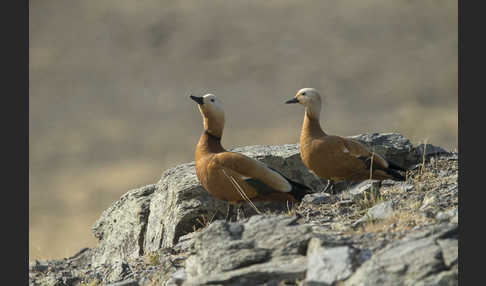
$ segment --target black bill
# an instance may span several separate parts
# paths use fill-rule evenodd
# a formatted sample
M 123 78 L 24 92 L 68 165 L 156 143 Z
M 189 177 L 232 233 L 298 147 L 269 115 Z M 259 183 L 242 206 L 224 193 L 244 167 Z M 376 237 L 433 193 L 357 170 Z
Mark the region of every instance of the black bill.
M 293 97 L 295 98 L 293 98 L 284 102 L 287 104 L 298 103 L 299 102 L 297 98 Z
M 201 105 L 205 102 L 203 102 L 203 97 L 199 97 L 191 95 L 190 94 L 190 98 L 196 102 L 200 105 Z

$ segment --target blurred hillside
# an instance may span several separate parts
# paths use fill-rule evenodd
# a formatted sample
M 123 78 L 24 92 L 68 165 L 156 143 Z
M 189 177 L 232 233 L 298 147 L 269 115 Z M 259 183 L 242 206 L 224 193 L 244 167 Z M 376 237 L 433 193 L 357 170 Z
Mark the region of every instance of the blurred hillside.
M 223 145 L 228 148 L 247 145 L 297 143 L 304 109 L 282 103 L 303 87 L 316 87 L 325 98 L 321 123 L 327 132 L 346 136 L 369 132 L 400 132 L 416 144 L 425 140 L 451 150 L 457 148 L 458 44 L 457 1 L 364 0 L 360 1 L 158 1 L 154 0 L 136 1 L 124 0 L 86 1 L 30 0 L 29 133 L 30 184 L 29 213 L 30 259 L 67 257 L 82 247 L 95 245 L 90 228 L 102 211 L 129 189 L 156 182 L 163 170 L 180 163 L 192 161 L 194 147 L 202 131 L 201 117 L 189 94 L 215 93 L 225 103 L 226 123 Z

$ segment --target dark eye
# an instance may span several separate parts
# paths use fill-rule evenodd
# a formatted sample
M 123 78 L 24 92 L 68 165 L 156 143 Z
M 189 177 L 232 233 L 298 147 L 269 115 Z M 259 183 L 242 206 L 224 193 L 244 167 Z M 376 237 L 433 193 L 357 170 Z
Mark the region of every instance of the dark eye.
M 211 98 L 211 102 L 214 102 L 216 100 L 212 99 Z
M 307 94 L 304 92 L 301 94 L 305 96 Z

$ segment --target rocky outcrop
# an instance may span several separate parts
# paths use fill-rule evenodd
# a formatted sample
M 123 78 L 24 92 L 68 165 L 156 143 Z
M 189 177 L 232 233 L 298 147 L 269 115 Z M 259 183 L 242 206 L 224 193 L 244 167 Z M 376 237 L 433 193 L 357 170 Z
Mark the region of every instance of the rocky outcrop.
M 203 226 L 199 221 L 222 218 L 226 211 L 226 203 L 208 196 L 197 180 L 193 163 L 179 165 L 164 172 L 160 180 L 155 184 L 128 193 L 106 211 L 102 215 L 93 228 L 94 235 L 100 240 L 101 252 L 94 262 L 95 265 L 141 255 L 145 252 L 155 251 L 161 248 L 170 247 L 175 244 L 180 236 L 189 233 Z M 290 178 L 303 183 L 315 190 L 323 189 L 322 180 L 313 175 L 302 163 L 300 159 L 298 143 L 276 146 L 252 146 L 234 149 L 235 152 L 239 152 L 259 160 L 280 171 Z M 405 167 L 414 165 L 422 160 L 422 148 L 414 149 L 409 140 L 398 134 L 369 134 L 350 137 L 360 141 L 374 149 L 378 153 Z M 260 202 L 255 205 L 260 209 L 285 210 L 286 206 Z M 444 152 L 440 147 L 428 147 L 429 155 Z M 250 215 L 255 214 L 252 208 L 246 206 L 245 212 Z M 138 229 L 132 229 L 135 222 Z M 135 245 L 129 243 L 133 241 L 138 241 Z
M 410 141 L 410 140 L 397 133 L 373 133 L 369 134 L 364 134 L 348 137 L 357 140 L 366 145 L 371 150 L 383 156 L 388 160 L 398 165 L 408 169 L 420 162 L 425 154 L 425 156 L 430 156 L 444 154 L 449 154 L 449 152 L 440 147 L 429 144 L 421 144 L 414 147 Z
M 321 242 L 318 238 L 313 238 L 309 245 L 308 250 L 307 268 L 305 284 L 309 286 L 332 285 L 338 282 L 346 279 L 353 274 L 356 264 L 355 259 L 357 252 L 355 248 L 347 246 L 324 247 L 325 242 Z
M 96 266 L 106 263 L 112 263 L 118 261 L 124 261 L 144 254 L 144 238 L 148 223 L 150 199 L 156 189 L 156 185 L 148 185 L 128 192 L 110 207 L 103 212 L 101 216 L 96 222 L 92 229 L 94 235 L 99 241 L 98 245 L 95 249 L 95 259 L 92 263 Z
M 312 232 L 309 226 L 298 224 L 296 217 L 280 216 L 264 216 L 258 215 L 237 223 L 227 223 L 219 221 L 213 223 L 195 239 L 189 258 L 186 260 L 187 284 L 192 285 L 219 284 L 246 285 L 257 285 L 273 279 L 279 280 L 303 278 L 306 270 L 306 255 L 307 244 L 312 236 Z
M 451 226 L 447 226 L 441 225 L 416 234 L 413 234 L 397 241 L 391 243 L 381 250 L 376 253 L 358 269 L 352 277 L 344 283 L 345 286 L 370 285 L 457 285 L 457 273 L 458 275 L 457 256 L 458 250 L 457 246 L 458 232 L 457 225 Z
M 129 191 L 105 211 L 93 226 L 93 233 L 99 242 L 95 248 L 84 250 L 72 257 L 61 260 L 31 263 L 29 270 L 31 285 L 78 285 L 82 283 L 116 283 L 112 285 L 275 285 L 283 283 L 287 285 L 380 285 L 454 285 L 457 281 L 457 154 L 432 145 L 414 147 L 409 140 L 398 134 L 390 133 L 353 136 L 381 155 L 401 166 L 411 168 L 406 182 L 384 181 L 368 181 L 358 184 L 340 184 L 331 194 L 321 192 L 327 184 L 307 170 L 300 160 L 298 144 L 275 146 L 252 146 L 233 149 L 264 162 L 292 179 L 310 186 L 315 193 L 306 196 L 300 205 L 289 205 L 262 203 L 255 204 L 264 213 L 258 216 L 253 209 L 246 207 L 245 212 L 248 218 L 229 223 L 222 220 L 226 211 L 226 204 L 209 196 L 197 181 L 193 163 L 181 164 L 164 172 L 157 183 Z
M 180 237 L 202 227 L 205 221 L 223 218 L 226 212 L 227 203 L 209 196 L 199 183 L 195 173 L 194 163 L 179 165 L 164 172 L 160 180 L 156 184 L 130 191 L 111 207 L 104 212 L 93 228 L 93 232 L 100 241 L 98 255 L 94 259 L 93 264 L 98 265 L 137 256 L 160 249 L 174 246 Z M 298 145 L 270 146 L 253 146 L 234 149 L 236 151 L 257 159 L 280 171 L 290 178 L 316 188 L 321 185 L 319 180 L 307 170 L 300 160 Z M 287 205 L 262 202 L 255 203 L 258 209 L 277 210 L 287 210 Z M 250 215 L 256 214 L 254 210 L 245 205 L 245 214 Z M 134 241 L 138 241 L 135 246 L 128 243 Z

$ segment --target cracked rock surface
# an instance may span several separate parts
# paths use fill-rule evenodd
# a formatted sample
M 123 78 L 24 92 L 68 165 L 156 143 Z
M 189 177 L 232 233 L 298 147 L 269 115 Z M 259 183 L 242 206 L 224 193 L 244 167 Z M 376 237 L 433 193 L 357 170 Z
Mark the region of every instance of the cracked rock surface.
M 93 248 L 85 248 L 68 258 L 45 261 L 32 261 L 29 266 L 29 284 L 35 285 L 269 285 L 457 285 L 458 271 L 458 156 L 437 146 L 429 145 L 413 146 L 409 140 L 397 133 L 375 133 L 353 136 L 381 155 L 397 164 L 410 169 L 405 182 L 392 181 L 352 183 L 348 182 L 337 184 L 331 193 L 323 193 L 328 180 L 317 178 L 305 168 L 300 160 L 298 144 L 271 146 L 250 146 L 233 149 L 262 161 L 293 179 L 311 187 L 315 193 L 309 195 L 299 204 L 291 205 L 264 203 L 255 204 L 263 213 L 259 215 L 249 207 L 244 208 L 247 218 L 225 222 L 226 203 L 210 198 L 195 177 L 194 163 L 181 164 L 164 172 L 157 183 L 129 191 L 105 210 L 93 226 L 92 231 L 99 243 Z

